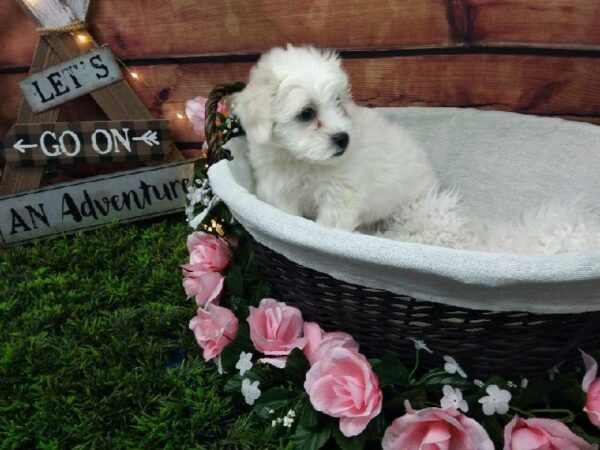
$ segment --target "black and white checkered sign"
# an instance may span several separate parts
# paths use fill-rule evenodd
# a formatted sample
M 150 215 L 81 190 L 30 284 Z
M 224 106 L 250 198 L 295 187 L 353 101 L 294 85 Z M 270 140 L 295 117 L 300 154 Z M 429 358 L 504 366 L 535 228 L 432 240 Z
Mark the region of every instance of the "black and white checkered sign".
M 172 148 L 167 120 L 137 120 L 133 121 L 97 121 L 68 123 L 64 122 L 37 124 L 22 123 L 14 125 L 1 146 L 4 157 L 9 165 L 23 167 L 80 164 L 87 164 L 99 162 L 130 161 L 163 160 Z

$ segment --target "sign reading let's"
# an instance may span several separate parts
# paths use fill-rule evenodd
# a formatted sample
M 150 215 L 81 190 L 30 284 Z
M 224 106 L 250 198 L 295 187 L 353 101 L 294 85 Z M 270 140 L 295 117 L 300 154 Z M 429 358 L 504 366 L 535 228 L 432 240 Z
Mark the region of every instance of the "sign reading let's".
M 19 85 L 34 114 L 64 103 L 68 101 L 113 83 L 122 79 L 122 73 L 108 47 L 101 48 L 35 74 L 20 82 Z
M 19 83 L 24 99 L 16 122 L 0 145 L 1 160 L 6 161 L 0 181 L 0 244 L 6 245 L 93 228 L 118 220 L 131 221 L 184 210 L 187 190 L 193 179 L 194 160 L 185 160 L 172 141 L 167 121 L 155 118 L 133 91 L 125 79 L 109 47 L 97 45 L 86 29 L 86 16 L 90 0 L 16 0 L 36 20 L 41 36 L 32 61 L 30 75 Z M 57 173 L 69 166 L 103 163 L 106 169 L 113 162 L 138 162 L 151 166 L 53 185 L 42 183 L 45 169 L 51 165 Z M 62 104 L 84 95 L 90 95 L 106 116 L 96 121 L 74 122 L 57 122 Z

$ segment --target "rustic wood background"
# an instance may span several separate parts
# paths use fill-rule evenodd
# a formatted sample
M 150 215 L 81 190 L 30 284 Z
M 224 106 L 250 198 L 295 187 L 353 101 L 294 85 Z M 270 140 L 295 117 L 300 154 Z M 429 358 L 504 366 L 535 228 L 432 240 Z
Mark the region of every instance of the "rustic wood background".
M 92 32 L 99 44 L 108 43 L 115 54 L 140 75 L 140 81 L 131 81 L 134 89 L 156 117 L 169 119 L 175 141 L 184 148 L 198 147 L 198 138 L 187 121 L 176 116 L 184 113 L 186 100 L 197 95 L 206 95 L 215 84 L 246 79 L 248 71 L 260 52 L 288 42 L 336 48 L 342 51 L 353 85 L 353 93 L 359 103 L 373 105 L 465 106 L 558 116 L 600 124 L 600 0 L 380 0 L 376 2 L 361 0 L 224 0 L 219 2 L 200 0 L 97 0 L 92 2 L 89 18 Z M 36 41 L 35 26 L 14 0 L 1 0 L 0 17 L 0 139 L 4 136 L 16 118 L 22 97 L 16 83 L 26 77 Z M 91 99 L 84 98 L 65 105 L 60 120 L 87 120 L 101 117 Z

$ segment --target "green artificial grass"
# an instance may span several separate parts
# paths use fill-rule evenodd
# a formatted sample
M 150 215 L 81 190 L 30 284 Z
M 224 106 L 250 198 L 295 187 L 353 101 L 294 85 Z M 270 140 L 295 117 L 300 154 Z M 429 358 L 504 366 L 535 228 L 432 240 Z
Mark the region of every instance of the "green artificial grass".
M 9 249 L 0 253 L 0 449 L 172 448 L 261 449 L 287 448 L 288 439 L 283 431 L 264 426 L 237 401 L 223 393 L 224 378 L 218 375 L 213 364 L 203 362 L 200 350 L 187 326 L 196 309 L 194 301 L 186 299 L 181 284 L 181 272 L 178 266 L 186 262 L 185 240 L 189 231 L 182 217 L 176 216 L 160 221 L 129 225 L 112 225 L 94 232 Z

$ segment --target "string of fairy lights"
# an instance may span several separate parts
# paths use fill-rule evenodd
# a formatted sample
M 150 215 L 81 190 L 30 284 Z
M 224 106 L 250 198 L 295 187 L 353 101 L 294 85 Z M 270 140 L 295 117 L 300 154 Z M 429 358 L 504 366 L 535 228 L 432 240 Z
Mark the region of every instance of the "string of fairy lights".
M 130 69 L 124 61 L 116 56 L 113 55 L 117 61 L 129 75 L 130 79 L 136 83 L 141 83 L 150 91 L 159 103 L 162 103 L 164 100 L 160 98 L 150 84 L 143 80 L 139 73 Z M 74 38 L 79 47 L 86 47 L 95 41 L 93 38 L 85 29 L 81 31 L 73 32 L 70 33 Z M 185 114 L 178 110 L 174 115 L 177 120 L 185 120 L 186 118 Z

